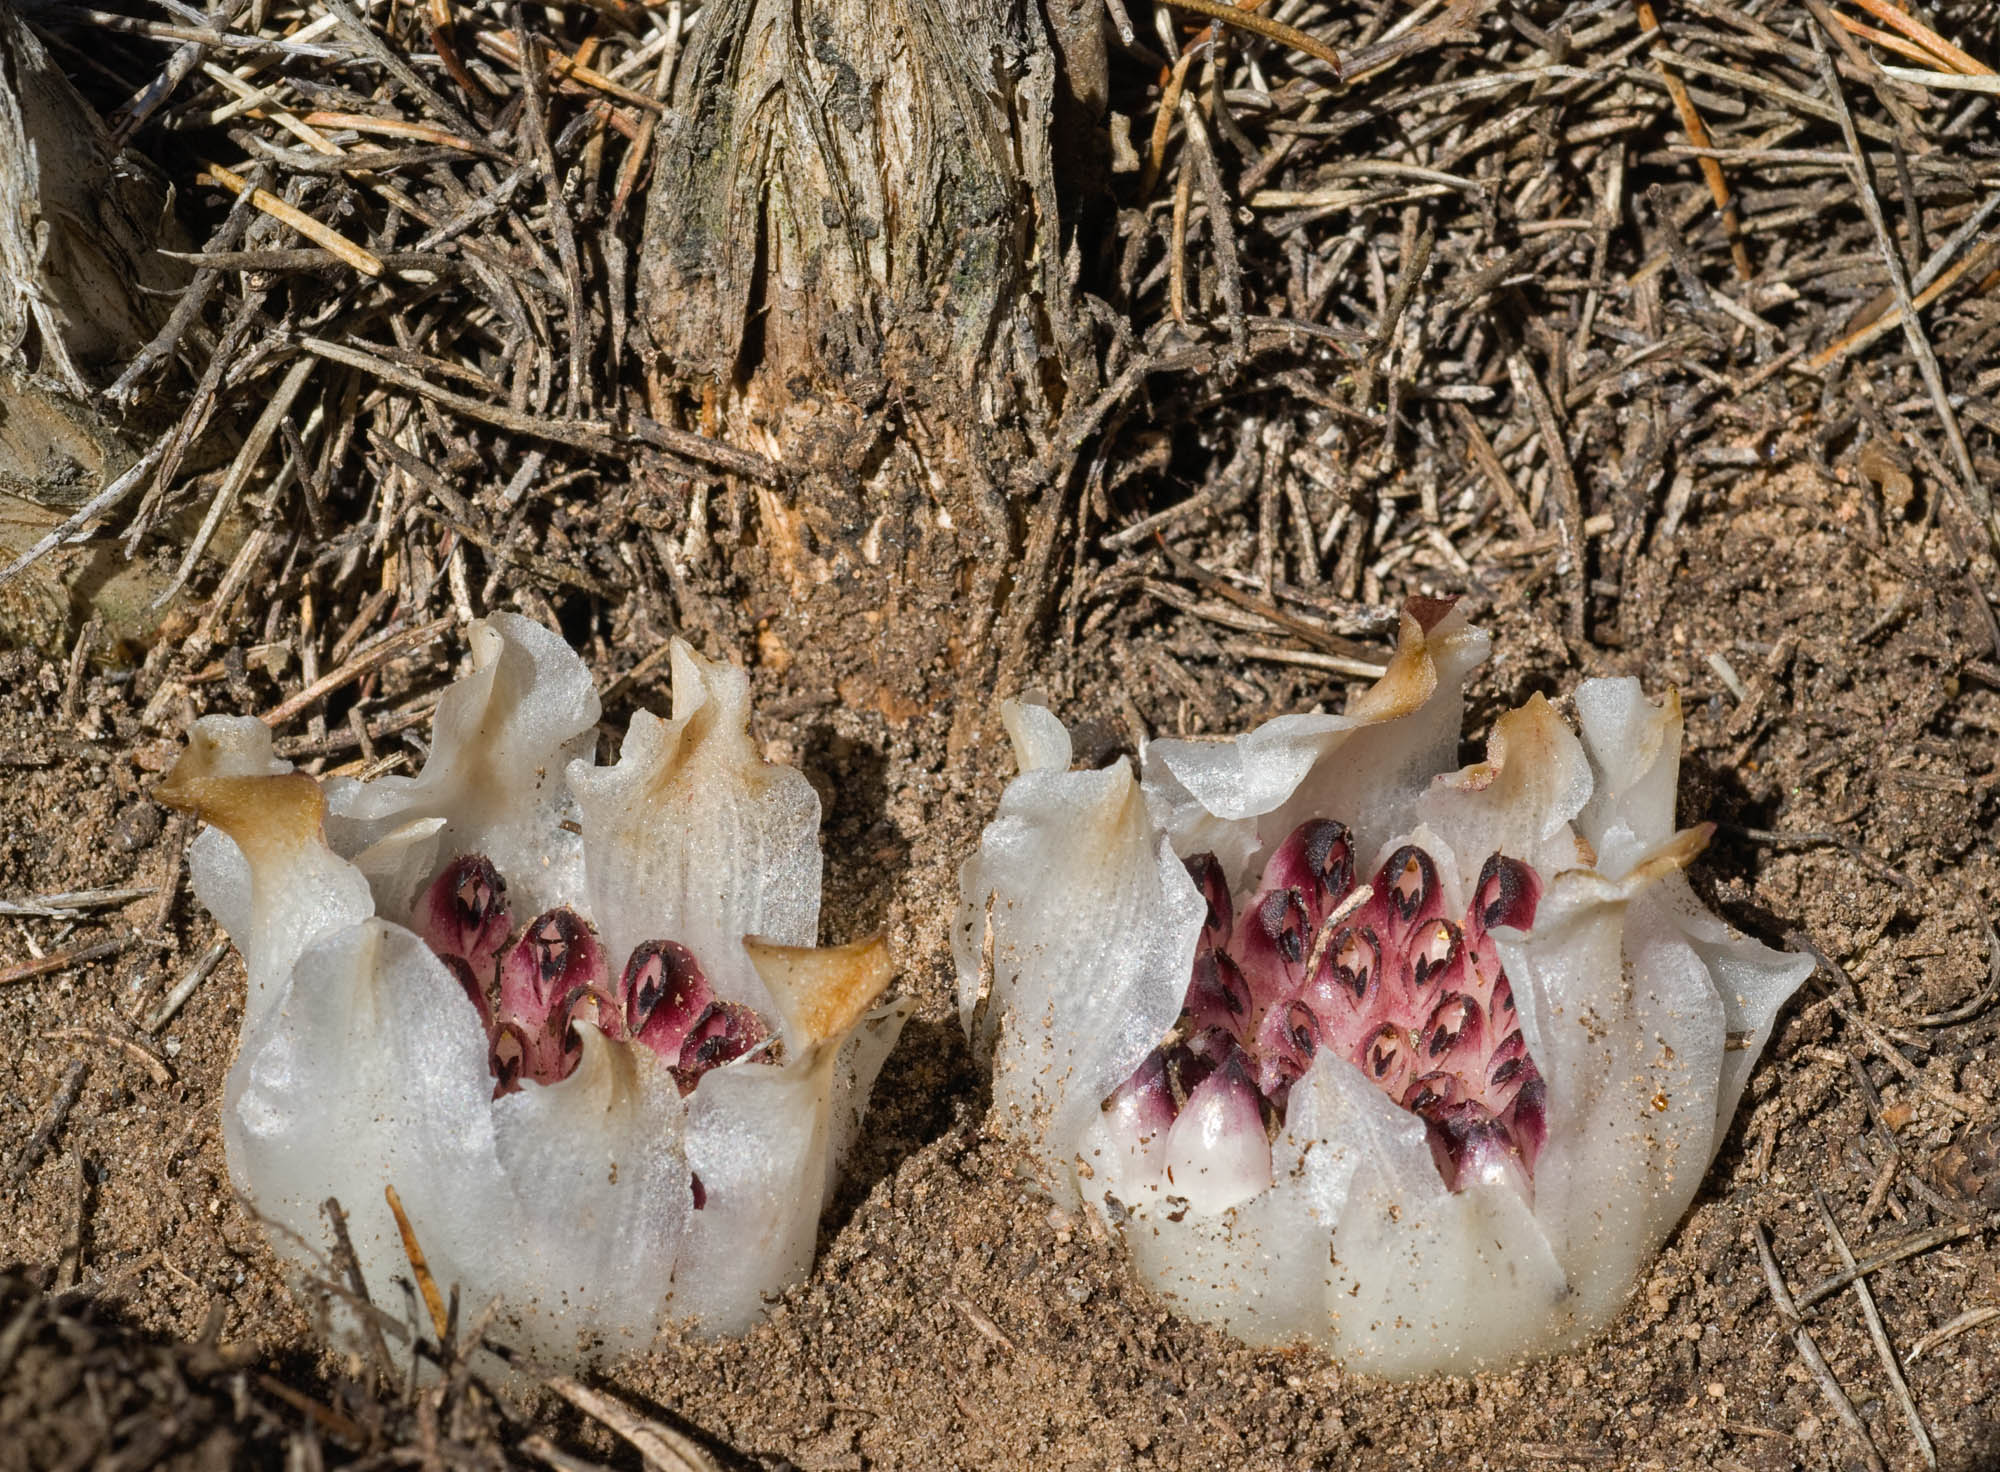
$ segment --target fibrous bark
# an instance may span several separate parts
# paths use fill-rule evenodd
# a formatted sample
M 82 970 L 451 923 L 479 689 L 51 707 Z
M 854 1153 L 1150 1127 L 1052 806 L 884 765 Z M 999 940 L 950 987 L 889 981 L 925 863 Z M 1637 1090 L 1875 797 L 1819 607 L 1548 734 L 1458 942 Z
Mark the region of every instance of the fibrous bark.
M 143 162 L 116 149 L 98 114 L 75 91 L 10 0 L 0 0 L 0 569 L 11 563 L 128 465 L 138 453 L 125 434 L 90 401 L 107 372 L 144 346 L 166 313 L 159 292 L 175 284 L 183 273 L 155 249 L 167 220 L 167 190 Z M 106 614 L 116 633 L 146 621 L 146 597 L 116 558 L 65 552 L 49 557 L 0 589 L 0 643 L 64 644 L 78 604 Z
M 117 150 L 97 113 L 78 95 L 10 0 L 0 0 L 0 361 L 14 368 L 35 368 L 82 397 L 91 369 L 127 359 L 151 336 L 164 313 L 146 289 L 172 286 L 176 273 L 155 252 L 167 199 L 164 186 L 141 162 Z
M 725 430 L 760 425 L 781 452 L 812 460 L 828 419 L 865 418 L 887 402 L 937 411 L 970 433 L 1024 410 L 1034 416 L 1060 388 L 1065 347 L 1048 124 L 1057 84 L 1057 61 L 1039 9 L 1018 0 L 712 0 L 698 18 L 656 170 L 646 237 L 646 316 L 669 380 L 709 393 L 724 411 Z
M 640 280 L 643 316 L 656 349 L 656 410 L 779 461 L 785 485 L 756 487 L 756 530 L 723 549 L 739 572 L 785 594 L 764 613 L 767 646 L 779 655 L 895 643 L 894 667 L 828 670 L 845 704 L 874 706 L 894 726 L 950 711 L 949 750 L 958 751 L 988 715 L 983 703 L 951 701 L 962 682 L 1012 681 L 994 629 L 1022 622 L 1040 591 L 1018 577 L 1060 416 L 1095 392 L 1095 364 L 1072 313 L 1077 225 L 1058 210 L 1076 199 L 1075 161 L 1096 151 L 1105 62 L 1097 1 L 1033 0 L 708 0 L 677 78 L 653 176 Z

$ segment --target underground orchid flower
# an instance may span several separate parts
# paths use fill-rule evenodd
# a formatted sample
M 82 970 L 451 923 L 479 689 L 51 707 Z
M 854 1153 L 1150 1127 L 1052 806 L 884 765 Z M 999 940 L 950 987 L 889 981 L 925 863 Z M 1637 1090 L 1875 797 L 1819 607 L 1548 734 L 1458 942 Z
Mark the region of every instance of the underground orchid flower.
M 1400 1376 L 1475 1368 L 1571 1345 L 1608 1322 L 1691 1199 L 1724 1134 L 1777 1011 L 1813 964 L 1736 935 L 1698 904 L 1682 875 L 1710 830 L 1673 828 L 1681 723 L 1676 699 L 1652 705 L 1633 679 L 1586 680 L 1574 696 L 1580 736 L 1539 695 L 1494 723 L 1485 761 L 1454 771 L 1467 674 L 1487 655 L 1488 639 L 1443 603 L 1411 604 L 1390 669 L 1341 716 L 1284 716 L 1229 742 L 1154 741 L 1137 779 L 1128 764 L 1072 772 L 1069 735 L 1047 709 L 1013 702 L 1002 709 L 1021 770 L 963 871 L 956 949 L 962 1010 L 977 1044 L 992 1051 L 997 1125 L 1031 1146 L 1056 1189 L 1121 1224 L 1138 1271 L 1182 1309 L 1259 1344 L 1317 1342 L 1357 1367 Z
M 208 821 L 189 858 L 195 889 L 242 951 L 249 982 L 238 1056 L 224 1091 L 224 1138 L 233 1179 L 299 1271 L 324 1275 L 325 1201 L 337 1197 L 376 1303 L 398 1307 L 408 1262 L 384 1188 L 395 1188 L 439 1283 L 458 1285 L 468 1315 L 496 1299 L 517 1344 L 570 1361 L 644 1344 L 668 1318 L 720 1335 L 747 1327 L 770 1295 L 810 1266 L 821 1206 L 905 1011 L 874 1005 L 890 974 L 881 941 L 817 951 L 819 800 L 800 772 L 762 762 L 749 737 L 746 676 L 674 645 L 672 720 L 635 715 L 616 766 L 593 765 L 599 703 L 581 660 L 551 631 L 504 613 L 472 626 L 473 670 L 441 698 L 429 757 L 418 777 L 321 783 L 274 758 L 269 731 L 257 719 L 204 718 L 160 795 Z

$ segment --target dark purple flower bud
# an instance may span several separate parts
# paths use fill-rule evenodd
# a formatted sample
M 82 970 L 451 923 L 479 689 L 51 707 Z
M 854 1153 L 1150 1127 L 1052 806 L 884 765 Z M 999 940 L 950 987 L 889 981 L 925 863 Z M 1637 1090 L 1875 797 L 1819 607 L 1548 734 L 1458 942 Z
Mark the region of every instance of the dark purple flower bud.
M 1322 819 L 1305 826 L 1304 854 L 1308 870 L 1317 882 L 1317 897 L 1323 913 L 1347 897 L 1354 884 L 1354 866 L 1351 840 L 1347 828 L 1339 822 Z
M 569 1026 L 582 998 L 584 1020 L 599 1021 L 613 1037 L 619 1035 L 617 1010 L 609 1007 L 608 976 L 601 947 L 587 923 L 573 911 L 559 907 L 534 919 L 501 963 L 494 1061 L 496 1077 L 503 1077 L 502 1041 L 508 1037 L 507 1051 L 518 1048 L 518 1071 L 508 1076 L 548 1084 L 567 1076 L 580 1057 L 581 1046 Z
M 712 989 L 696 957 L 685 947 L 672 941 L 649 941 L 635 948 L 625 967 L 615 995 L 623 998 L 627 1034 L 648 1047 L 670 1065 L 677 1065 L 687 1036 L 714 1000 Z
M 1200 853 L 1184 859 L 1188 874 L 1207 904 L 1207 914 L 1198 946 L 1206 948 L 1226 945 L 1234 928 L 1234 909 L 1227 881 L 1219 862 L 1212 853 Z
M 489 1056 L 489 1068 L 496 1081 L 494 1092 L 495 1097 L 518 1090 L 525 1070 L 529 1045 L 527 1034 L 517 1023 L 501 1023 L 493 1030 Z
M 1376 895 L 1383 903 L 1391 920 L 1392 935 L 1383 937 L 1392 943 L 1400 943 L 1420 924 L 1436 915 L 1441 898 L 1441 888 L 1435 864 L 1430 855 L 1417 845 L 1405 845 L 1392 854 L 1374 880 Z
M 580 988 L 573 992 L 564 1007 L 565 1028 L 580 1023 L 587 1023 L 596 1027 L 609 1039 L 624 1040 L 627 1035 L 624 1027 L 623 1010 L 607 990 L 593 986 Z
M 1477 1181 L 1494 1181 L 1526 1165 L 1512 1131 L 1476 1101 L 1465 1100 L 1430 1112 L 1430 1138 L 1434 1155 L 1448 1187 L 1459 1190 Z
M 1476 1002 L 1460 994 L 1451 993 L 1441 999 L 1425 1024 L 1419 1041 L 1419 1056 L 1427 1064 L 1464 1072 L 1469 1065 L 1476 1073 L 1484 1042 L 1484 1017 Z
M 1134 1072 L 1104 1103 L 1103 1110 L 1114 1119 L 1114 1136 L 1120 1136 L 1119 1143 L 1142 1148 L 1170 1127 L 1178 1111 L 1178 1104 L 1168 1078 L 1166 1055 L 1158 1048 L 1150 1052 Z
M 568 1076 L 580 1056 L 580 1047 L 572 1047 L 564 1025 L 529 1026 L 514 1020 L 503 1019 L 496 1024 L 489 1053 L 489 1066 L 496 1080 L 495 1096 L 513 1091 L 526 1081 L 549 1085 Z
M 1309 989 L 1309 996 L 1326 1012 L 1336 1005 L 1358 1010 L 1364 1008 L 1373 994 L 1379 990 L 1381 963 L 1380 946 L 1372 929 L 1363 925 L 1351 925 L 1340 928 L 1329 941 L 1318 973 Z
M 1530 1058 L 1526 1066 L 1526 1075 L 1506 1114 L 1524 1163 L 1530 1172 L 1547 1137 L 1546 1103 L 1546 1085 Z
M 1354 879 L 1352 850 L 1349 832 L 1343 824 L 1329 819 L 1314 819 L 1295 829 L 1273 854 L 1264 871 L 1262 883 L 1265 889 L 1290 888 L 1298 890 L 1314 922 L 1324 917 L 1352 890 Z
M 1435 1070 L 1421 1075 L 1407 1085 L 1401 1102 L 1404 1108 L 1434 1121 L 1448 1108 L 1459 1101 L 1462 1085 L 1458 1075 L 1446 1070 Z
M 1254 1048 L 1256 1081 L 1261 1092 L 1281 1109 L 1286 1101 L 1291 1084 L 1308 1070 L 1321 1042 L 1321 1026 L 1312 1009 L 1305 1002 L 1293 1002 L 1267 1011 L 1258 1029 Z
M 736 1003 L 717 1001 L 709 1004 L 689 1030 L 683 1044 L 675 1074 L 683 1093 L 691 1092 L 702 1075 L 711 1069 L 743 1057 L 768 1039 L 771 1033 L 760 1016 L 751 1008 Z
M 1251 900 L 1238 924 L 1231 951 L 1249 984 L 1254 1009 L 1258 1011 L 1298 997 L 1303 981 L 1303 965 L 1311 950 L 1314 927 L 1300 890 L 1288 886 L 1264 890 Z
M 1407 951 L 1415 987 L 1424 990 L 1439 982 L 1444 974 L 1458 966 L 1463 958 L 1462 936 L 1458 928 L 1447 920 L 1437 919 L 1420 926 L 1411 936 Z
M 1236 1034 L 1228 1028 L 1213 1027 L 1190 1030 L 1183 1047 L 1190 1054 L 1205 1059 L 1210 1067 L 1216 1066 L 1243 1051 Z
M 1221 1027 L 1239 1035 L 1248 1021 L 1252 1002 L 1249 985 L 1233 959 L 1225 951 L 1205 950 L 1197 954 L 1183 1010 L 1194 1025 L 1202 1029 Z
M 495 962 L 505 945 L 512 924 L 503 880 L 491 863 L 482 855 L 466 854 L 451 861 L 437 875 L 418 904 L 415 919 L 422 938 L 440 956 L 454 956 L 464 961 L 483 991 L 493 975 Z
M 1195 1034 L 1193 1040 L 1199 1047 L 1183 1042 L 1166 1051 L 1164 1058 L 1164 1075 L 1177 1112 L 1185 1106 L 1187 1100 L 1229 1053 L 1235 1042 L 1226 1032 L 1211 1031 Z
M 1288 966 L 1298 966 L 1305 958 L 1311 931 L 1311 921 L 1300 890 L 1289 888 L 1269 892 L 1260 903 L 1257 916 L 1263 936 L 1271 948 Z
M 1311 1009 L 1301 1001 L 1289 1005 L 1283 1014 L 1283 1035 L 1296 1053 L 1309 1060 L 1317 1051 L 1320 1035 L 1318 1019 Z
M 1408 1077 L 1413 1070 L 1414 1056 L 1407 1031 L 1393 1024 L 1384 1022 L 1366 1038 L 1357 1052 L 1356 1061 L 1368 1078 L 1392 1098 L 1402 1104 Z
M 1522 1033 L 1518 1029 L 1508 1034 L 1494 1051 L 1487 1064 L 1486 1085 L 1489 1096 L 1503 1104 L 1512 1098 L 1520 1083 L 1533 1068 Z M 1501 1020 L 1496 1013 L 1492 1019 L 1495 1026 L 1500 1026 Z
M 1482 940 L 1488 931 L 1503 926 L 1525 931 L 1531 928 L 1539 899 L 1540 881 L 1534 870 L 1523 862 L 1495 853 L 1486 860 L 1476 884 L 1467 923 L 1475 928 L 1475 941 Z
M 608 992 L 608 971 L 602 949 L 586 921 L 567 907 L 558 907 L 534 919 L 505 958 L 501 970 L 500 1011 L 503 1016 L 534 1024 L 560 1011 L 578 989 L 596 986 Z

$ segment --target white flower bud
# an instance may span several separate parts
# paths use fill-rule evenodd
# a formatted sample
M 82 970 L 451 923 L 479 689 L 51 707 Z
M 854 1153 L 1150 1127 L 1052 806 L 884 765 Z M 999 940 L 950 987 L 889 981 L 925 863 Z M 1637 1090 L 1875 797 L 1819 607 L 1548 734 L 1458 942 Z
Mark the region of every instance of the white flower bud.
M 1137 779 L 1128 764 L 1074 772 L 1061 722 L 1030 704 L 1002 708 L 1022 768 L 962 874 L 955 942 L 962 1011 L 978 1046 L 992 1050 L 996 1125 L 1030 1145 L 1055 1189 L 1123 1224 L 1137 1270 L 1187 1312 L 1262 1345 L 1314 1341 L 1358 1367 L 1395 1376 L 1470 1369 L 1571 1345 L 1607 1323 L 1698 1188 L 1780 1006 L 1813 966 L 1733 933 L 1697 903 L 1681 875 L 1711 831 L 1672 827 L 1681 727 L 1676 699 L 1652 706 L 1634 680 L 1587 680 L 1575 694 L 1581 740 L 1539 696 L 1495 722 L 1485 761 L 1454 772 L 1465 680 L 1489 642 L 1444 604 L 1412 603 L 1391 668 L 1341 716 L 1284 716 L 1230 742 L 1155 741 Z
M 553 632 L 504 613 L 472 626 L 473 670 L 441 698 L 430 755 L 418 777 L 320 783 L 274 759 L 269 731 L 256 719 L 205 718 L 159 795 L 208 821 L 189 861 L 196 891 L 241 949 L 250 981 L 238 1054 L 225 1086 L 224 1139 L 232 1177 L 296 1272 L 325 1273 L 323 1201 L 338 1197 L 376 1303 L 394 1308 L 408 1266 L 384 1188 L 395 1187 L 440 1284 L 458 1286 L 468 1315 L 502 1300 L 502 1336 L 543 1357 L 568 1361 L 643 1345 L 671 1317 L 717 1335 L 747 1328 L 768 1296 L 807 1270 L 832 1177 L 906 1012 L 899 1004 L 870 1010 L 890 976 L 881 940 L 815 952 L 821 869 L 818 799 L 800 772 L 762 762 L 747 735 L 748 679 L 674 646 L 672 720 L 637 715 L 616 767 L 592 766 L 599 703 L 580 658 Z

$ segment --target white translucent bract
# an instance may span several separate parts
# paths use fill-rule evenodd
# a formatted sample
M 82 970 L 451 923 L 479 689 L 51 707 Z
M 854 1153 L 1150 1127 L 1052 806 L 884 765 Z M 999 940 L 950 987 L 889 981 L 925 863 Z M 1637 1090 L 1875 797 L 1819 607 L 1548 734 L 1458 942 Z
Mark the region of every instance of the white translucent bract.
M 501 1299 L 500 1337 L 561 1361 L 643 1345 L 669 1317 L 718 1335 L 746 1328 L 769 1295 L 807 1270 L 834 1170 L 905 1015 L 900 1005 L 866 1011 L 889 977 L 880 941 L 814 952 L 820 884 L 819 801 L 802 773 L 762 762 L 747 733 L 748 679 L 675 643 L 672 720 L 636 715 L 616 767 L 592 766 L 600 704 L 580 658 L 553 632 L 503 613 L 472 626 L 474 669 L 441 698 L 429 757 L 418 777 L 319 783 L 274 759 L 269 731 L 258 719 L 204 718 L 160 795 L 208 820 L 189 860 L 196 892 L 237 942 L 249 975 L 240 1046 L 224 1092 L 224 1138 L 232 1177 L 296 1268 L 326 1273 L 324 1201 L 337 1197 L 375 1302 L 400 1314 L 409 1267 L 384 1188 L 394 1186 L 440 1285 L 457 1285 L 466 1317 Z M 707 1073 L 686 1099 L 653 1053 L 582 1027 L 584 1057 L 570 1077 L 495 1097 L 485 1029 L 465 990 L 411 928 L 415 903 L 441 865 L 464 853 L 484 854 L 505 878 L 516 921 L 567 904 L 594 923 L 616 976 L 635 941 L 673 938 L 697 953 L 719 998 L 752 1006 L 772 1020 L 783 1042 L 783 1066 L 746 1060 Z
M 1231 742 L 1155 741 L 1136 781 L 1128 764 L 1073 772 L 1068 734 L 1048 710 L 1018 703 L 1002 709 L 1021 768 L 961 877 L 961 912 L 954 933 L 962 1011 L 978 1046 L 991 1049 L 997 1126 L 1030 1144 L 1055 1188 L 1121 1222 L 1137 1269 L 1177 1306 L 1257 1344 L 1318 1343 L 1357 1367 L 1397 1376 L 1465 1370 L 1572 1345 L 1611 1318 L 1700 1185 L 1780 1006 L 1813 966 L 1733 933 L 1696 901 L 1681 873 L 1709 832 L 1673 828 L 1681 723 L 1677 700 L 1650 704 L 1634 679 L 1587 680 L 1574 695 L 1581 739 L 1538 697 L 1496 722 L 1486 761 L 1455 772 L 1466 674 L 1486 656 L 1488 638 L 1436 604 L 1411 607 L 1390 670 L 1342 716 L 1283 716 Z M 1103 1104 L 1177 1022 L 1206 908 L 1181 860 L 1212 851 L 1238 894 L 1254 883 L 1269 852 L 1302 822 L 1320 816 L 1349 825 L 1359 870 L 1370 873 L 1403 842 L 1418 841 L 1435 859 L 1454 915 L 1485 858 L 1497 851 L 1533 865 L 1545 886 L 1531 931 L 1498 933 L 1529 1050 L 1547 1084 L 1547 1134 L 1529 1188 L 1503 1171 L 1453 1192 L 1440 1177 L 1423 1125 L 1328 1049 L 1295 1085 L 1268 1164 L 1242 1157 L 1203 1193 L 1163 1189 L 1165 1160 L 1113 1144 L 1133 1132 Z M 1187 1167 L 1215 1134 L 1197 1092 L 1159 1149 Z

